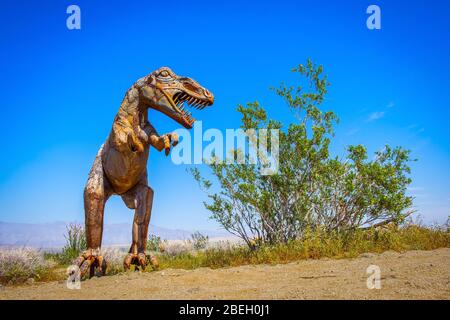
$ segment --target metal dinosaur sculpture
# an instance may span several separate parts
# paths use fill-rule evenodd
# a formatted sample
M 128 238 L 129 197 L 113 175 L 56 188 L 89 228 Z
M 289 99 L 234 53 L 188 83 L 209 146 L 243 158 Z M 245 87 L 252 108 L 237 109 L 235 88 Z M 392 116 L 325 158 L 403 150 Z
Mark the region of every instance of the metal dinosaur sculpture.
M 103 275 L 106 269 L 106 262 L 101 254 L 100 250 L 102 239 L 104 210 L 106 202 L 111 195 L 120 195 L 128 208 L 135 210 L 132 232 L 132 242 L 129 252 L 124 261 L 124 268 L 129 269 L 132 264 L 145 269 L 146 263 L 146 256 L 145 251 L 154 193 L 153 189 L 147 185 L 147 164 L 150 145 L 160 151 L 165 150 L 165 155 L 169 154 L 171 146 L 175 146 L 178 142 L 178 136 L 174 133 L 159 135 L 148 119 L 148 108 L 159 111 L 176 121 L 187 129 L 191 129 L 195 120 L 187 110 L 186 106 L 202 109 L 213 104 L 214 100 L 214 95 L 191 78 L 177 76 L 169 67 L 163 67 L 136 81 L 127 92 L 116 116 L 109 136 L 98 152 L 88 178 L 84 191 L 85 221 L 87 248 L 75 262 L 79 267 L 82 276 L 89 271 L 91 277 L 97 268 Z M 157 264 L 156 257 L 151 257 L 152 264 Z

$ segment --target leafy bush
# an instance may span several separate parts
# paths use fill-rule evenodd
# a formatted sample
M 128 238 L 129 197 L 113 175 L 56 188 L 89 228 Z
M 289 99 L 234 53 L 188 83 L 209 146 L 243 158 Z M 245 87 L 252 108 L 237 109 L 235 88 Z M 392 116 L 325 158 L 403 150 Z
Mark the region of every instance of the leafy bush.
M 257 102 L 249 103 L 245 106 L 239 105 L 237 111 L 242 114 L 241 128 L 245 130 L 279 129 L 279 171 L 272 175 L 263 175 L 264 162 L 259 161 L 255 164 L 250 162 L 250 153 L 245 154 L 246 163 L 231 164 L 211 159 L 209 164 L 214 180 L 205 179 L 195 167 L 191 171 L 194 177 L 208 194 L 210 201 L 204 205 L 211 213 L 211 217 L 217 221 L 228 231 L 243 239 L 252 249 L 258 245 L 284 243 L 305 237 L 306 230 L 324 230 L 328 232 L 352 232 L 358 228 L 400 222 L 409 214 L 407 210 L 412 204 L 412 198 L 406 195 L 406 189 L 410 183 L 409 152 L 399 147 L 393 148 L 388 146 L 376 153 L 374 159 L 369 160 L 365 146 L 348 146 L 347 154 L 343 160 L 330 156 L 329 147 L 334 135 L 334 126 L 338 119 L 332 111 L 323 112 L 320 108 L 325 100 L 329 84 L 322 68 L 308 60 L 307 65 L 300 65 L 292 71 L 298 73 L 305 79 L 305 86 L 289 87 L 283 84 L 275 91 L 286 103 L 292 112 L 294 121 L 286 127 L 278 121 L 269 118 L 265 109 Z M 231 150 L 231 156 L 236 159 L 243 150 Z M 270 148 L 271 142 L 264 146 Z
M 205 249 L 207 247 L 209 240 L 209 236 L 205 235 L 204 235 L 198 231 L 197 231 L 192 234 L 191 233 L 191 237 L 194 249 L 197 250 Z
M 35 279 L 39 279 L 46 275 L 55 264 L 45 260 L 42 252 L 29 248 L 15 248 L 13 249 L 0 249 L 0 283 L 19 283 L 24 282 L 30 278 Z

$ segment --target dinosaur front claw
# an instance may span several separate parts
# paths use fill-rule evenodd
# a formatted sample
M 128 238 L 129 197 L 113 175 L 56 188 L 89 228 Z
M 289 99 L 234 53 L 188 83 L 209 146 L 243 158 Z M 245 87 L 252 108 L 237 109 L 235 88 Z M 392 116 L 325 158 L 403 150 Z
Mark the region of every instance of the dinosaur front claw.
M 169 153 L 171 148 L 171 144 L 174 147 L 178 144 L 179 140 L 178 134 L 174 132 L 166 134 L 165 134 L 162 136 L 161 137 L 163 141 L 165 152 L 166 157 Z
M 100 274 L 101 275 L 105 275 L 106 271 L 106 262 L 103 257 L 100 253 L 100 249 L 88 249 L 82 253 L 74 262 L 80 269 L 80 274 L 82 278 L 89 270 L 89 278 L 93 277 L 97 268 Z

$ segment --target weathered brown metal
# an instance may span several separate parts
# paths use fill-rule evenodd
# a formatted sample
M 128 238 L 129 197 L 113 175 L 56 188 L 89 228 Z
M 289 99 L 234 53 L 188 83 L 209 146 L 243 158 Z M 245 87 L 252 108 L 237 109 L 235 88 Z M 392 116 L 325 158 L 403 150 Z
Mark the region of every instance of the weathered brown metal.
M 165 155 L 169 154 L 171 146 L 175 146 L 178 142 L 178 136 L 174 133 L 159 135 L 148 120 L 148 107 L 163 113 L 188 129 L 192 128 L 195 119 L 186 111 L 185 104 L 198 106 L 202 109 L 213 104 L 215 98 L 209 91 L 190 78 L 177 76 L 170 68 L 163 67 L 137 81 L 127 92 L 116 116 L 109 136 L 98 152 L 87 181 L 84 192 L 85 219 L 86 233 L 88 249 L 75 261 L 81 268 L 82 276 L 89 270 L 91 277 L 96 267 L 104 274 L 106 264 L 100 252 L 103 228 L 103 221 L 105 204 L 109 197 L 115 194 L 120 195 L 128 208 L 135 210 L 132 232 L 132 243 L 128 254 L 124 261 L 124 269 L 129 269 L 132 263 L 145 269 L 146 261 L 145 251 L 154 193 L 153 189 L 147 185 L 147 164 L 150 145 L 160 151 L 165 150 Z M 156 257 L 150 257 L 153 265 L 157 264 Z

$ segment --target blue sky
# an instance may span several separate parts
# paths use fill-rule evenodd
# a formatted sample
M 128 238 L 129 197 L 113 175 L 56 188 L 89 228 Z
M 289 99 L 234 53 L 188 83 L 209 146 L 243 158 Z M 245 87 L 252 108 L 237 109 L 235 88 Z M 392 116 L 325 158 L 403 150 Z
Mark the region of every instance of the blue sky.
M 450 131 L 449 126 L 450 18 L 450 1 L 278 1 L 274 2 L 248 1 L 198 2 L 194 1 L 0 1 L 0 69 L 2 122 L 0 180 L 0 221 L 21 222 L 84 221 L 82 194 L 87 175 L 99 147 L 108 135 L 115 114 L 127 89 L 139 78 L 162 66 L 170 66 L 176 73 L 194 78 L 216 95 L 214 107 L 194 115 L 203 121 L 203 128 L 237 128 L 240 116 L 235 112 L 236 104 L 259 100 L 276 118 L 287 119 L 285 106 L 268 88 L 284 81 L 295 83 L 289 70 L 309 57 L 323 65 L 332 83 L 326 106 L 339 114 L 340 120 L 332 150 L 341 154 L 347 144 L 364 143 L 372 153 L 387 144 L 401 145 L 412 150 L 412 155 L 419 160 L 412 165 L 413 183 L 409 192 L 415 196 L 415 205 L 426 222 L 444 222 L 450 213 Z M 217 227 L 203 207 L 204 196 L 186 170 L 186 166 L 176 166 L 162 154 L 152 150 L 149 162 L 149 180 L 156 193 L 151 223 L 164 227 L 188 229 L 213 229 Z M 116 196 L 107 203 L 105 223 L 131 222 L 133 214 Z M 81 30 L 67 30 L 66 25 L 66 7 L 75 3 L 81 7 Z M 382 30 L 366 29 L 366 9 L 372 3 L 381 7 Z M 179 124 L 152 111 L 149 118 L 160 133 L 177 129 Z

